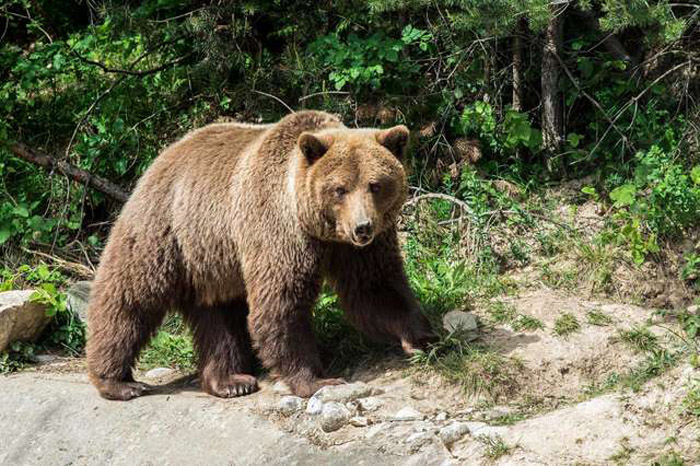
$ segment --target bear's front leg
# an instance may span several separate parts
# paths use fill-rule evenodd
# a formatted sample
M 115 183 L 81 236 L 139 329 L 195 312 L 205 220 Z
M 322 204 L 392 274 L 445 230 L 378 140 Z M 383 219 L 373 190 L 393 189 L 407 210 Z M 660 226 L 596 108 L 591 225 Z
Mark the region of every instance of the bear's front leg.
M 311 309 L 317 297 L 320 287 L 320 278 L 313 268 L 306 266 L 284 266 L 279 262 L 275 264 L 258 262 L 245 271 L 250 312 L 248 318 L 249 329 L 254 347 L 261 361 L 266 368 L 280 375 L 296 396 L 309 397 L 325 385 L 337 385 L 345 382 L 341 379 L 322 378 L 322 368 L 311 324 Z
M 427 319 L 420 311 L 419 305 L 410 287 L 404 271 L 402 258 L 395 231 L 388 231 L 379 236 L 370 246 L 359 248 L 348 245 L 337 245 L 329 259 L 327 272 L 338 294 L 342 306 L 351 323 L 373 339 L 394 341 L 400 344 L 407 355 L 425 346 L 434 336 Z

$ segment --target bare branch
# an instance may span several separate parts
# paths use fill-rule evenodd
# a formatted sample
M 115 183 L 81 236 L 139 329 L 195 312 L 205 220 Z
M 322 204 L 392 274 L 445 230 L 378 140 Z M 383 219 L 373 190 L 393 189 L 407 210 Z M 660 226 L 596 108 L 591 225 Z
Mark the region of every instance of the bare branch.
M 36 151 L 22 143 L 15 143 L 10 146 L 12 152 L 18 157 L 49 170 L 55 169 L 66 176 L 79 183 L 89 186 L 115 200 L 122 202 L 126 202 L 129 196 L 128 192 L 119 186 L 106 179 L 74 166 L 64 161 L 58 160 L 46 154 Z

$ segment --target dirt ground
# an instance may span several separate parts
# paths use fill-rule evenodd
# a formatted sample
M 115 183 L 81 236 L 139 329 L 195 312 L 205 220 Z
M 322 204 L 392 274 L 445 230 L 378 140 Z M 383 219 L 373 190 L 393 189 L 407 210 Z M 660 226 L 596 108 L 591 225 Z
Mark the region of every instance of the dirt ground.
M 662 464 L 675 455 L 692 463 L 700 458 L 700 428 L 697 419 L 684 413 L 682 404 L 690 383 L 700 377 L 700 372 L 684 360 L 640 385 L 636 391 L 604 382 L 644 363 L 645 355 L 620 339 L 620 331 L 644 325 L 669 349 L 678 343 L 667 325 L 652 310 L 632 305 L 582 299 L 542 288 L 506 300 L 518 313 L 539 319 L 545 326 L 533 331 L 516 331 L 508 325 L 484 326 L 482 341 L 518 364 L 517 382 L 508 394 L 493 402 L 476 393 L 469 394 L 431 372 L 417 369 L 395 356 L 355 371 L 345 392 L 326 393 L 321 404 L 288 396 L 282 384 L 263 380 L 261 392 L 246 397 L 221 401 L 200 392 L 193 378 L 167 371 L 148 381 L 156 386 L 155 394 L 125 403 L 101 400 L 85 378 L 83 360 L 53 360 L 35 369 L 0 378 L 0 464 L 418 464 L 422 465 L 489 464 Z M 579 331 L 563 336 L 553 331 L 562 312 L 575 316 L 580 325 Z M 339 426 L 327 428 L 331 405 L 341 412 Z M 591 310 L 611 317 L 604 325 L 589 323 Z M 474 309 L 479 316 L 487 311 Z

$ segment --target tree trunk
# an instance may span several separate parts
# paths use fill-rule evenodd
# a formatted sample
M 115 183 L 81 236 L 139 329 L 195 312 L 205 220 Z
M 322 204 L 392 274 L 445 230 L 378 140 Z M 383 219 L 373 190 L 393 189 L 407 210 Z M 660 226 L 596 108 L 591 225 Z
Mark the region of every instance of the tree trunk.
M 523 40 L 526 33 L 526 23 L 524 18 L 519 20 L 516 27 L 513 42 L 513 60 L 512 79 L 513 83 L 512 106 L 513 110 L 520 112 L 523 108 L 522 67 L 522 58 L 524 45 Z
M 550 21 L 546 28 L 542 54 L 541 77 L 541 94 L 543 150 L 549 155 L 548 168 L 554 172 L 553 156 L 559 153 L 562 145 L 563 111 L 562 99 L 559 90 L 559 84 L 560 68 L 557 57 L 561 48 L 562 38 L 563 11 L 552 8 Z

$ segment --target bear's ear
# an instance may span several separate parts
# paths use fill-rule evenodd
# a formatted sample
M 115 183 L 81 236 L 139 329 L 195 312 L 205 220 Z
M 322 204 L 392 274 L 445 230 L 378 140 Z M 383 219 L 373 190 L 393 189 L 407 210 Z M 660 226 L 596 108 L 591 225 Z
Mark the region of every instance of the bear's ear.
M 329 140 L 307 132 L 303 132 L 298 139 L 298 144 L 301 151 L 308 161 L 309 165 L 313 164 L 325 154 L 330 146 L 331 141 Z
M 379 144 L 383 146 L 395 155 L 399 160 L 403 159 L 409 138 L 409 131 L 407 127 L 403 125 L 399 125 L 376 133 L 376 139 Z

